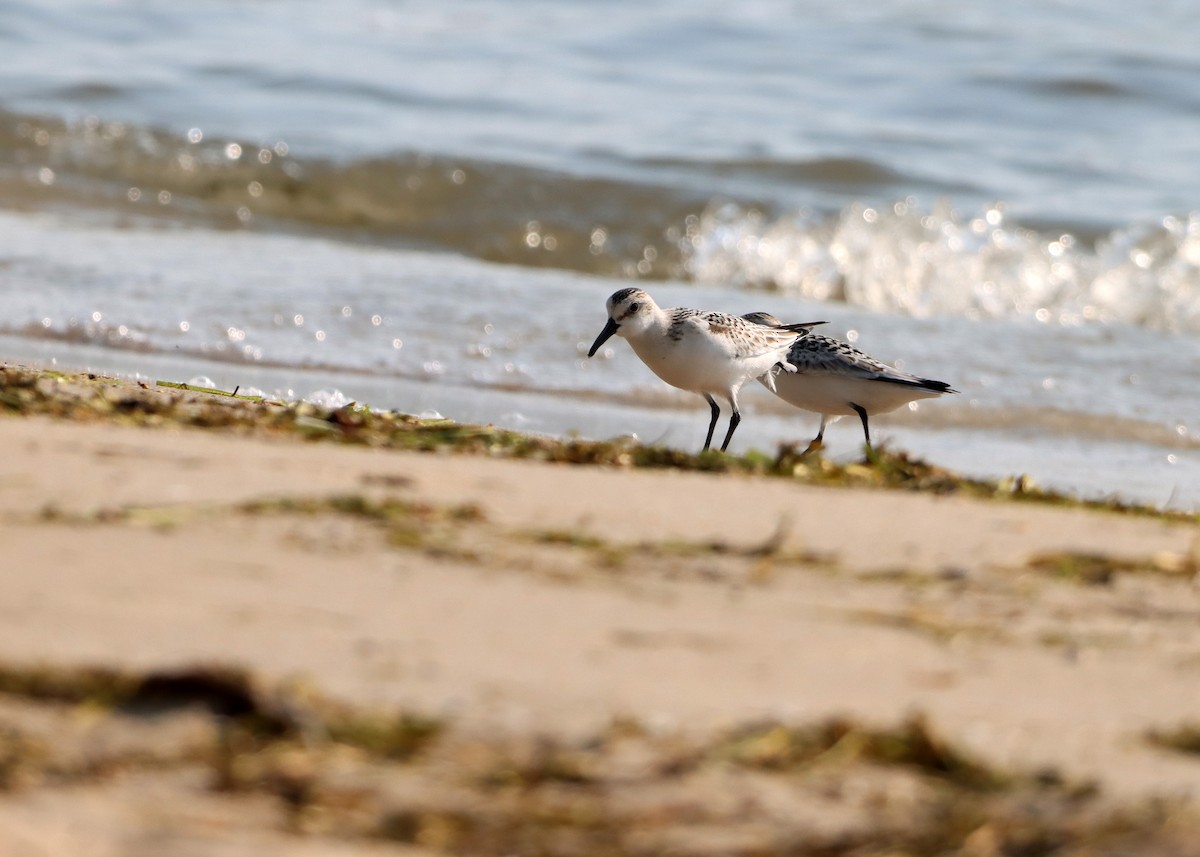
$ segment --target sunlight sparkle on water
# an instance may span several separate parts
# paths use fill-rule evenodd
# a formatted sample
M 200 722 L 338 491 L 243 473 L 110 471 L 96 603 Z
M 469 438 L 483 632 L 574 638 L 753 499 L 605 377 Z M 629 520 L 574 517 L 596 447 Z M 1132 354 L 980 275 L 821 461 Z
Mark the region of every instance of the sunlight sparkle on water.
M 336 388 L 327 388 L 315 392 L 304 398 L 304 401 L 317 406 L 332 409 L 337 409 L 345 406 L 351 404 L 352 400 L 346 396 L 343 392 Z

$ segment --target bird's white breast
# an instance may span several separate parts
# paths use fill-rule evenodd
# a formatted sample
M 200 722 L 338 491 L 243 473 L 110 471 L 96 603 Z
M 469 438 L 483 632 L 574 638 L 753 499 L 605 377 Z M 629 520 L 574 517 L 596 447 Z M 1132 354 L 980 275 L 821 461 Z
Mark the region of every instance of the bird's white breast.
M 695 392 L 723 393 L 765 373 L 784 356 L 785 349 L 750 357 L 739 357 L 724 336 L 709 331 L 707 323 L 702 320 L 690 320 L 681 326 L 677 336 L 669 336 L 665 328 L 650 329 L 636 336 L 627 337 L 631 346 L 640 359 L 665 382 L 679 388 Z

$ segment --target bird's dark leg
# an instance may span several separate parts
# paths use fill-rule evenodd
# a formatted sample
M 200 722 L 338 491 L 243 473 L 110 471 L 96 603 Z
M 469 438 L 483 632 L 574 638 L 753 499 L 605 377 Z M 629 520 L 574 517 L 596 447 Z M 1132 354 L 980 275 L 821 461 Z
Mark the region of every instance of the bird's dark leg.
M 741 420 L 737 397 L 738 388 L 734 387 L 725 395 L 731 407 L 731 415 L 728 428 L 721 447 L 721 451 L 725 452 L 736 429 Z
M 873 452 L 870 438 L 868 416 L 867 411 L 863 408 L 853 403 L 849 403 L 851 408 L 858 414 L 862 423 L 868 454 Z
M 740 422 L 740 414 L 735 403 L 733 407 L 728 429 L 721 447 L 722 452 L 726 451 L 735 430 Z
M 711 442 L 717 421 L 719 417 L 720 410 L 718 405 L 711 395 L 704 394 L 704 397 L 710 406 L 711 410 L 711 419 L 704 445 L 701 451 L 706 451 L 710 448 Z
M 826 415 L 822 414 L 818 433 L 814 439 L 809 444 L 805 450 L 804 454 L 823 448 L 823 436 L 826 425 L 827 419 Z

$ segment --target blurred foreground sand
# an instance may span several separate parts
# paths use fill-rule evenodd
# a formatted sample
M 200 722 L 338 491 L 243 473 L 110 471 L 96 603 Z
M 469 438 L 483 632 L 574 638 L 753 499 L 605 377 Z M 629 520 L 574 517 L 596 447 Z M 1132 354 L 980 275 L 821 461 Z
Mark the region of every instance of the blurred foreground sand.
M 1093 511 L 881 491 L 807 487 L 777 479 L 560 465 L 249 438 L 219 432 L 60 422 L 40 417 L 0 417 L 1 653 L 7 667 L 108 665 L 134 671 L 229 663 L 274 682 L 302 681 L 333 698 L 375 710 L 401 708 L 452 724 L 457 739 L 584 742 L 618 722 L 635 722 L 654 735 L 704 736 L 753 722 L 812 723 L 838 715 L 887 728 L 920 714 L 939 736 L 999 771 L 1054 772 L 1053 781 L 1096 782 L 1102 799 L 1119 808 L 1165 797 L 1186 816 L 1200 798 L 1200 757 L 1153 746 L 1145 734 L 1200 722 L 1200 594 L 1192 573 L 1175 573 L 1197 551 L 1195 526 Z M 220 794 L 193 768 L 124 769 L 77 781 L 45 775 L 5 782 L 5 741 L 0 737 L 0 854 L 353 854 L 480 849 L 418 823 L 400 846 L 376 838 L 333 835 L 336 825 L 286 823 L 270 793 Z M 685 799 L 707 834 L 613 845 L 609 852 L 739 853 L 801 839 L 844 809 L 897 801 L 895 785 L 870 783 L 871 795 L 763 791 L 767 785 L 701 779 L 688 785 Z M 48 742 L 76 742 L 85 756 L 108 741 L 175 741 L 154 718 L 123 720 L 126 737 L 101 716 L 0 695 L 0 736 L 54 721 Z M 1029 559 L 1055 551 L 1134 559 L 1139 570 L 1083 582 L 1041 572 Z M 390 529 L 327 502 L 336 496 L 418 509 L 410 529 Z M 1001 831 L 990 839 L 981 821 L 967 853 L 1004 853 Z M 451 776 L 443 769 L 408 785 L 418 805 Z M 744 807 L 719 810 L 741 787 L 754 790 Z M 619 776 L 603 792 L 619 804 Z

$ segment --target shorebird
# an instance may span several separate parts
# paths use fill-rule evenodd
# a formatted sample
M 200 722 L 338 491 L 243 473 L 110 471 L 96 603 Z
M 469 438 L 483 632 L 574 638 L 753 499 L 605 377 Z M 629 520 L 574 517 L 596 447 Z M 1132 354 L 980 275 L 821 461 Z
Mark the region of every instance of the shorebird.
M 807 449 L 820 448 L 827 420 L 857 413 L 862 423 L 867 449 L 871 450 L 869 415 L 890 412 L 912 401 L 958 392 L 947 383 L 905 373 L 874 358 L 846 343 L 826 336 L 811 334 L 792 340 L 786 359 L 792 371 L 780 375 L 774 384 L 766 385 L 779 397 L 795 406 L 821 414 L 820 429 Z M 747 320 L 775 331 L 807 332 L 808 325 L 784 325 L 770 313 L 756 312 L 742 316 Z
M 778 371 L 796 372 L 786 359 L 794 341 L 819 322 L 783 327 L 765 326 L 731 314 L 683 308 L 660 308 L 646 291 L 638 288 L 625 288 L 614 293 L 606 303 L 609 319 L 587 353 L 591 358 L 609 338 L 616 334 L 625 338 L 638 356 L 659 378 L 671 385 L 703 396 L 711 408 L 711 419 L 702 452 L 710 448 L 720 409 L 713 396 L 718 395 L 728 401 L 731 409 L 729 427 L 720 448 L 725 452 L 740 421 L 737 393 L 747 379 L 758 378 L 770 389 L 774 390 L 774 376 Z

